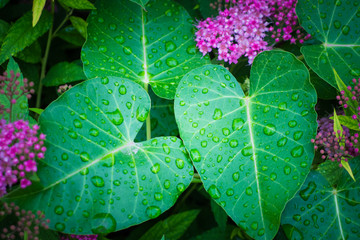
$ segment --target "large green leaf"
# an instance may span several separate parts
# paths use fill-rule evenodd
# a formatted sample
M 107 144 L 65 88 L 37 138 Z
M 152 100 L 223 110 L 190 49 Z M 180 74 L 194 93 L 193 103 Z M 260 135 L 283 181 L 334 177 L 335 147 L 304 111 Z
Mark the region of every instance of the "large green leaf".
M 16 103 L 12 105 L 11 116 L 11 120 L 10 118 L 10 114 L 6 112 L 2 114 L 0 114 L 0 119 L 4 119 L 8 121 L 9 122 L 13 122 L 17 120 L 22 119 L 28 120 L 28 100 L 26 96 L 24 95 L 17 99 Z M 20 83 L 17 88 L 16 90 L 22 93 L 22 90 L 19 88 L 24 85 L 23 78 L 23 76 L 18 65 L 14 60 L 15 59 L 11 58 L 10 59 L 8 63 L 6 71 L 9 77 L 11 76 L 10 72 L 13 71 L 16 75 L 16 73 L 20 73 L 20 78 L 19 76 L 18 80 Z M 10 106 L 10 102 L 8 98 L 3 94 L 0 94 L 0 104 L 5 106 L 5 108 L 9 108 Z
M 307 63 L 317 74 L 331 85 L 337 88 L 333 71 L 333 67 L 348 86 L 354 77 L 360 77 L 360 15 L 359 0 L 346 1 L 342 0 L 321 0 L 317 1 L 299 0 L 296 6 L 296 10 L 301 26 L 316 39 L 322 42 L 322 44 L 303 46 L 301 49 Z
M 22 17 L 16 21 L 14 25 L 12 25 L 8 32 L 7 36 L 5 38 L 0 50 L 0 64 L 7 60 L 11 56 L 22 50 L 26 47 L 30 45 L 38 38 L 46 32 L 50 27 L 52 23 L 52 15 L 46 11 L 43 12 L 38 22 L 35 27 L 32 27 L 32 13 L 33 12 L 29 11 Z
M 337 186 L 333 186 L 317 171 L 311 171 L 303 186 L 296 196 L 288 203 L 282 216 L 282 223 L 287 234 L 290 239 L 360 239 L 360 191 L 358 182 L 354 182 L 346 171 L 343 168 Z M 360 181 L 360 165 L 359 158 L 350 161 L 351 168 L 357 181 Z
M 98 0 L 96 4 L 97 10 L 92 12 L 88 19 L 88 38 L 82 49 L 82 60 L 84 64 L 84 71 L 88 78 L 101 76 L 119 76 L 128 78 L 141 84 L 149 83 L 157 95 L 164 98 L 173 99 L 178 83 L 184 74 L 191 70 L 208 62 L 198 51 L 193 40 L 193 21 L 186 11 L 177 3 L 167 0 L 152 1 L 147 4 L 146 11 L 136 4 L 128 0 Z
M 209 65 L 193 70 L 183 78 L 176 93 L 175 104 L 175 115 L 179 128 L 180 134 L 205 187 L 212 198 L 223 207 L 229 216 L 251 236 L 258 239 L 272 239 L 277 232 L 280 222 L 280 215 L 287 201 L 292 198 L 303 182 L 308 174 L 314 154 L 313 146 L 309 140 L 315 137 L 317 124 L 314 107 L 316 100 L 316 93 L 309 81 L 309 73 L 304 64 L 297 60 L 294 55 L 281 51 L 273 51 L 260 53 L 254 61 L 251 71 L 249 96 L 245 97 L 239 84 L 229 71 L 220 66 Z
M 42 131 L 46 135 L 46 144 L 47 150 L 45 160 L 41 161 L 37 173 L 44 188 L 29 187 L 23 190 L 14 191 L 4 198 L 8 201 L 14 201 L 26 209 L 39 210 L 44 211 L 46 217 L 50 219 L 50 228 L 67 233 L 85 234 L 113 232 L 142 222 L 158 216 L 174 204 L 180 193 L 184 191 L 191 181 L 193 173 L 193 168 L 184 148 L 181 140 L 175 137 L 160 137 L 137 143 L 132 142 L 147 116 L 150 108 L 150 100 L 148 94 L 137 84 L 129 80 L 116 77 L 97 78 L 83 82 L 65 92 L 62 96 L 47 107 L 40 117 L 39 123 Z

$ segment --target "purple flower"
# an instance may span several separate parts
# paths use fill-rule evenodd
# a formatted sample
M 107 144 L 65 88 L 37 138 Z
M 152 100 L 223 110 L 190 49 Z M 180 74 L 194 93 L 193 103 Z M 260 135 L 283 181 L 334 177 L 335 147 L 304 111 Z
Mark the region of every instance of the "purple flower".
M 39 128 L 36 124 L 31 128 L 28 122 L 23 120 L 19 120 L 12 123 L 8 123 L 3 118 L 0 122 L 0 197 L 6 194 L 6 188 L 12 186 L 20 180 L 20 186 L 24 188 L 30 185 L 31 181 L 26 177 L 27 173 L 36 172 L 37 170 L 36 157 L 40 159 L 44 158 L 44 154 L 47 148 L 43 146 L 44 144 L 45 135 L 41 134 L 37 138 Z

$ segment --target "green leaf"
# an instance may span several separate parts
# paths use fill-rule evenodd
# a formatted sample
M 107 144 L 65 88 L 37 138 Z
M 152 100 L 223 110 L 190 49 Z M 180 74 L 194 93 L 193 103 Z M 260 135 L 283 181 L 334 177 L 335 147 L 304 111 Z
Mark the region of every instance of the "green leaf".
M 27 47 L 23 50 L 22 51 L 15 54 L 15 57 L 20 59 L 28 63 L 38 63 L 40 62 L 42 57 L 41 52 L 41 47 L 38 41 L 37 40 L 29 46 Z
M 318 98 L 323 99 L 330 100 L 335 99 L 338 94 L 338 93 L 336 89 L 321 78 L 313 71 L 311 69 L 309 70 L 310 74 L 310 80 L 311 82 L 314 86 L 316 90 Z
M 235 237 L 231 237 L 231 234 L 234 228 L 233 226 L 228 225 L 225 231 L 224 231 L 220 228 L 219 227 L 213 228 L 201 234 L 191 238 L 190 240 L 205 240 L 203 239 L 210 240 L 231 239 L 244 239 L 242 238 Z
M 129 0 L 135 3 L 140 5 L 143 9 L 145 9 L 145 5 L 150 1 L 148 0 Z
M 84 44 L 85 40 L 85 38 L 81 36 L 81 35 L 78 30 L 77 30 L 72 26 L 67 26 L 59 31 L 56 35 L 58 37 L 76 46 L 81 46 Z
M 46 158 L 39 163 L 37 173 L 44 188 L 35 189 L 31 186 L 25 189 L 18 189 L 5 196 L 5 201 L 14 201 L 25 209 L 40 210 L 50 219 L 50 228 L 64 233 L 81 234 L 103 234 L 116 231 L 157 217 L 172 206 L 178 197 L 187 187 L 191 181 L 193 173 L 193 168 L 184 148 L 181 140 L 175 137 L 164 137 L 151 139 L 143 142 L 133 142 L 136 135 L 148 115 L 150 107 L 150 100 L 146 91 L 137 84 L 129 80 L 115 77 L 91 79 L 77 85 L 67 91 L 47 107 L 40 117 L 39 122 L 42 131 L 46 136 Z
M 339 163 L 336 161 L 333 162 L 329 160 L 320 164 L 317 170 L 322 175 L 324 176 L 331 186 L 336 187 L 340 179 L 340 177 L 343 171 L 343 169 L 339 167 Z
M 8 121 L 9 122 L 13 122 L 20 119 L 28 120 L 28 100 L 26 96 L 21 96 L 21 97 L 17 99 L 16 103 L 14 104 L 13 105 L 11 113 L 11 120 L 10 118 L 10 114 L 6 112 L 2 114 L 0 114 L 0 119 L 4 119 Z M 20 90 L 20 87 L 24 85 L 23 80 L 23 76 L 18 65 L 14 60 L 15 59 L 11 58 L 10 59 L 8 63 L 6 73 L 7 71 L 8 76 L 11 76 L 9 72 L 14 71 L 15 75 L 16 73 L 20 73 L 20 78 L 19 76 L 18 80 L 20 83 L 17 88 L 16 90 L 20 91 L 21 94 L 23 90 Z M 5 94 L 0 94 L 0 103 L 6 107 L 4 108 L 9 108 L 10 106 L 10 102 L 8 98 L 4 95 L 8 92 L 6 91 L 5 90 Z
M 299 0 L 296 6 L 296 12 L 302 27 L 316 39 L 322 42 L 322 44 L 303 46 L 301 49 L 307 63 L 317 74 L 331 85 L 336 88 L 335 78 L 332 69 L 335 68 L 339 75 L 345 82 L 346 85 L 349 85 L 352 79 L 360 76 L 360 55 L 359 34 L 358 30 L 360 23 L 360 18 L 359 1 L 350 1 L 332 0 L 314 1 L 310 2 L 306 0 Z
M 45 5 L 46 1 L 47 0 L 34 0 L 33 3 L 32 11 L 33 13 L 32 25 L 33 27 L 37 24 L 39 20 Z
M 70 20 L 72 24 L 78 31 L 81 35 L 82 36 L 86 39 L 87 33 L 87 25 L 88 25 L 86 21 L 79 17 L 72 16 L 71 15 Z
M 0 0 L 0 8 L 2 8 L 11 0 Z
M 146 232 L 139 240 L 146 240 L 150 239 L 155 240 L 160 240 L 164 234 L 166 237 L 166 239 L 176 240 L 180 238 L 196 218 L 200 211 L 201 210 L 190 210 L 172 215 L 166 219 L 157 223 Z
M 187 72 L 208 62 L 198 51 L 193 40 L 193 21 L 186 11 L 179 4 L 169 0 L 159 1 L 152 1 L 147 4 L 147 11 L 143 10 L 140 6 L 128 0 L 118 0 L 114 1 L 104 0 L 96 1 L 97 11 L 92 11 L 88 19 L 88 38 L 82 49 L 82 58 L 85 74 L 88 78 L 100 76 L 118 76 L 128 78 L 142 85 L 149 83 L 155 93 L 162 98 L 173 99 L 179 81 Z
M 2 44 L 3 40 L 5 37 L 10 27 L 10 25 L 6 22 L 0 19 L 0 44 Z
M 360 193 L 358 185 L 350 177 L 346 171 L 342 171 L 342 174 L 339 180 L 339 184 L 335 187 L 330 184 L 318 171 L 311 171 L 303 186 L 296 196 L 288 203 L 282 216 L 282 224 L 288 227 L 284 228 L 290 240 L 291 239 L 360 239 L 360 233 L 359 228 L 360 222 Z M 354 171 L 355 178 L 360 180 L 360 171 L 359 157 L 351 163 L 350 163 Z
M 279 227 L 280 221 L 280 215 L 287 201 L 292 198 L 305 179 L 314 156 L 313 144 L 309 141 L 315 137 L 317 125 L 314 107 L 316 100 L 316 93 L 309 80 L 309 73 L 306 67 L 290 53 L 279 51 L 267 51 L 260 54 L 255 58 L 251 71 L 249 96 L 245 97 L 240 85 L 227 69 L 221 66 L 209 65 L 193 70 L 184 77 L 179 85 L 174 103 L 176 120 L 178 124 L 181 137 L 203 182 L 205 188 L 213 199 L 222 206 L 229 216 L 253 238 L 262 239 L 270 239 L 274 237 Z
M 77 1 L 69 0 L 58 0 L 60 3 L 68 7 L 76 9 L 96 9 L 92 3 L 87 0 L 75 0 Z
M 55 65 L 50 69 L 45 78 L 43 81 L 44 86 L 57 86 L 76 81 L 78 81 L 86 79 L 86 77 L 83 72 L 82 66 L 80 65 L 75 61 L 76 62 L 61 62 Z
M 176 122 L 174 114 L 174 106 L 173 101 L 161 98 L 154 94 L 152 90 L 150 90 L 149 95 L 151 98 L 152 107 L 151 108 L 151 137 L 167 136 L 169 135 L 174 136 L 178 136 L 179 134 L 178 128 Z M 144 124 L 140 130 L 136 138 L 137 141 L 144 141 L 146 138 L 146 125 Z
M 29 110 L 38 114 L 38 115 L 42 115 L 40 114 L 45 110 L 38 108 L 29 108 Z
M 215 220 L 219 227 L 219 228 L 221 231 L 225 231 L 227 223 L 227 215 L 225 211 L 217 204 L 216 203 L 215 201 L 211 201 L 211 209 L 214 215 Z
M 39 21 L 35 27 L 32 27 L 32 12 L 28 12 L 22 17 L 16 21 L 14 25 L 12 25 L 7 34 L 1 47 L 0 54 L 0 64 L 7 60 L 8 58 L 21 51 L 26 47 L 30 45 L 38 38 L 44 34 L 50 27 L 52 23 L 52 15 L 46 11 L 44 11 Z

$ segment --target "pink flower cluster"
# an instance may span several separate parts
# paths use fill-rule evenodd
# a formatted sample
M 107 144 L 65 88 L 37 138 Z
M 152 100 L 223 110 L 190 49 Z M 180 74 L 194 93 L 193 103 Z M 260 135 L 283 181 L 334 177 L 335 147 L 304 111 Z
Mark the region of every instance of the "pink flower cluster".
M 315 150 L 319 151 L 323 160 L 327 159 L 339 162 L 339 166 L 342 167 L 341 160 L 347 161 L 352 158 L 359 155 L 359 148 L 357 147 L 359 140 L 359 135 L 360 134 L 356 133 L 352 136 L 350 133 L 348 128 L 344 127 L 343 128 L 344 131 L 341 134 L 340 130 L 338 133 L 334 132 L 333 120 L 329 119 L 327 116 L 318 120 L 318 132 L 315 139 L 312 139 L 312 143 L 315 143 Z
M 72 88 L 72 85 L 68 84 L 70 85 L 65 84 L 64 85 L 60 85 L 57 90 L 58 93 L 61 94 L 65 92 L 71 88 Z
M 13 70 L 10 71 L 10 76 L 8 76 L 7 72 L 4 72 L 2 76 L 0 76 L 0 94 L 6 96 L 10 103 L 8 107 L 6 109 L 5 105 L 0 105 L 0 115 L 4 113 L 5 112 L 9 113 L 10 115 L 11 116 L 12 107 L 17 101 L 20 97 L 24 95 L 29 99 L 31 98 L 31 94 L 33 94 L 35 90 L 31 88 L 34 86 L 34 82 L 30 82 L 25 78 L 22 80 L 24 85 L 19 87 L 20 83 L 21 82 L 17 79 L 20 77 L 20 73 L 15 74 Z M 11 121 L 11 117 L 10 118 Z
M 248 57 L 250 65 L 258 53 L 268 49 L 266 40 L 264 41 L 265 34 L 268 30 L 267 26 L 268 24 L 264 19 L 270 15 L 270 8 L 266 1 L 248 0 L 244 0 L 239 2 L 235 6 L 220 12 L 218 16 L 214 19 L 208 18 L 203 21 L 199 22 L 197 26 L 198 30 L 195 34 L 196 36 L 197 46 L 204 55 L 209 52 L 214 48 L 218 49 L 218 59 L 231 63 L 237 63 L 239 58 L 244 55 L 244 56 Z
M 352 115 L 353 119 L 358 121 L 359 123 L 359 131 L 360 129 L 360 105 L 359 107 L 360 99 L 360 77 L 358 80 L 354 79 L 351 81 L 353 82 L 355 86 L 353 88 L 350 86 L 347 87 L 347 90 L 350 92 L 351 96 L 347 96 L 344 90 L 340 92 L 340 95 L 336 97 L 339 102 L 339 104 L 343 106 L 344 109 L 351 108 L 352 111 L 356 113 Z
M 43 134 L 38 135 L 39 126 L 35 125 L 31 128 L 28 122 L 23 120 L 19 120 L 12 123 L 7 123 L 3 118 L 0 122 L 0 197 L 6 194 L 6 187 L 11 186 L 20 180 L 20 184 L 21 188 L 25 188 L 31 184 L 31 181 L 26 177 L 26 173 L 37 171 L 37 165 L 35 161 L 36 158 L 42 159 L 47 148 L 43 146 L 44 144 L 45 135 Z
M 200 21 L 196 27 L 199 30 L 195 33 L 196 37 L 197 46 L 204 55 L 216 48 L 218 52 L 218 60 L 223 60 L 230 63 L 237 63 L 239 58 L 243 56 L 247 57 L 250 65 L 252 63 L 256 55 L 263 51 L 272 49 L 264 39 L 267 33 L 272 31 L 271 36 L 277 43 L 281 40 L 289 40 L 294 44 L 298 39 L 301 43 L 311 35 L 306 35 L 298 23 L 295 11 L 296 0 L 287 0 L 283 1 L 277 0 L 225 0 L 225 3 L 212 4 L 211 7 L 221 9 L 222 6 L 231 6 L 230 8 L 220 11 L 218 16 L 214 18 L 208 18 L 203 21 Z
M 40 211 L 37 212 L 35 216 L 31 211 L 26 211 L 20 208 L 13 203 L 8 204 L 3 202 L 1 210 L 0 208 L 0 217 L 3 217 L 13 215 L 17 216 L 18 222 L 9 223 L 10 227 L 5 227 L 0 230 L 0 235 L 1 239 L 24 239 L 25 235 L 28 237 L 25 239 L 39 240 L 39 235 L 40 231 L 39 227 L 44 227 L 42 228 L 48 229 L 49 220 L 45 218 L 44 214 Z
M 61 240 L 97 240 L 98 235 L 71 235 L 67 236 L 63 236 L 62 235 Z
M 304 29 L 299 25 L 297 16 L 295 12 L 295 8 L 297 0 L 274 0 L 270 2 L 271 6 L 271 17 L 274 22 L 274 24 L 268 28 L 271 33 L 271 37 L 277 42 L 280 42 L 281 40 L 288 41 L 292 44 L 296 44 L 296 42 L 302 43 L 311 37 L 311 35 L 306 33 Z

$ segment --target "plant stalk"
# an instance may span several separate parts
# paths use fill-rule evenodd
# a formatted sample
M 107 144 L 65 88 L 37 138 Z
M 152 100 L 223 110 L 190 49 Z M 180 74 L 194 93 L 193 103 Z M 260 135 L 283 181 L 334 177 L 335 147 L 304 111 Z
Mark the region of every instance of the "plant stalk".
M 151 139 L 151 119 L 150 112 L 151 112 L 150 109 L 146 120 L 146 139 L 149 140 Z M 149 87 L 147 83 L 145 83 L 145 86 L 144 86 L 147 93 L 149 92 L 148 86 Z

